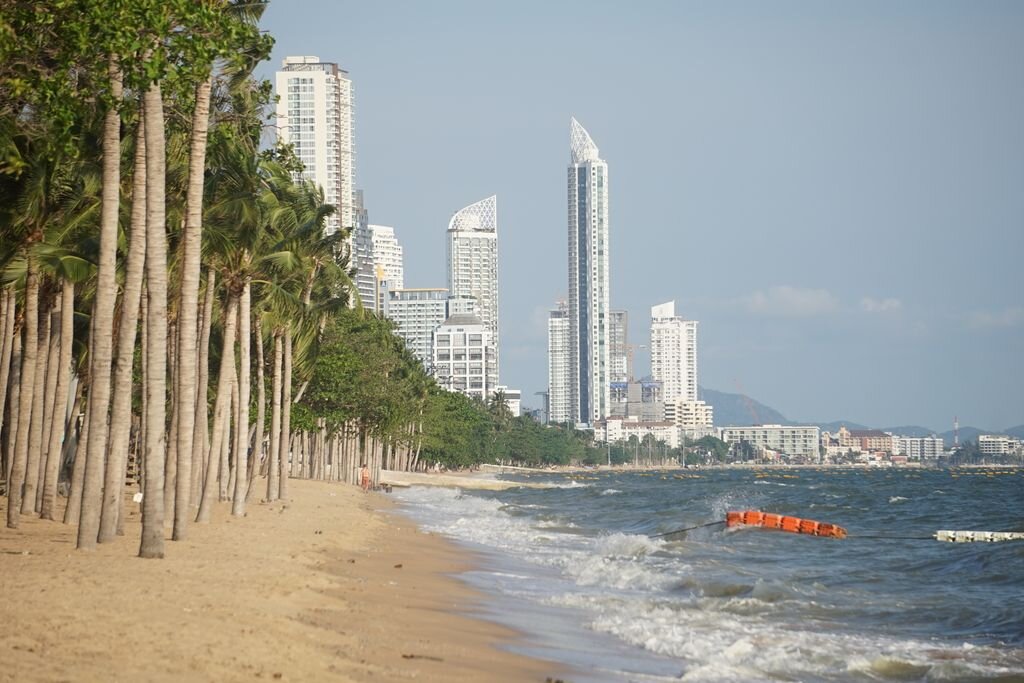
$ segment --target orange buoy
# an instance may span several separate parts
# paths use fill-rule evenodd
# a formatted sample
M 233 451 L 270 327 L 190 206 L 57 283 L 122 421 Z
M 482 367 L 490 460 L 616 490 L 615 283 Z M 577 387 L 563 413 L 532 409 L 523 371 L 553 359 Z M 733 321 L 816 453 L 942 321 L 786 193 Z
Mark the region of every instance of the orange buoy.
M 781 530 L 786 532 L 842 539 L 848 535 L 843 527 L 831 524 L 789 516 L 780 515 L 758 511 L 748 510 L 746 511 L 728 511 L 726 517 L 726 527 L 732 527 L 742 525 Z

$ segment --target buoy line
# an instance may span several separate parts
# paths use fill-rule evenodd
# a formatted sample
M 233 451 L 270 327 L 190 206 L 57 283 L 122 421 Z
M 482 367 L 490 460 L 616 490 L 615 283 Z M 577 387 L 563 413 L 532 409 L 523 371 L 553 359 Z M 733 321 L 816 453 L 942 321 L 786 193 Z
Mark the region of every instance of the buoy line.
M 724 525 L 728 528 L 739 527 L 750 527 L 837 539 L 908 540 L 935 540 L 954 543 L 984 542 L 988 543 L 1018 540 L 1024 540 L 1024 532 L 1004 531 L 938 530 L 934 534 L 917 536 L 858 534 L 849 535 L 845 528 L 832 524 L 796 517 L 763 512 L 757 510 L 727 511 L 726 519 L 656 534 L 651 534 L 650 538 L 665 538 L 708 527 Z

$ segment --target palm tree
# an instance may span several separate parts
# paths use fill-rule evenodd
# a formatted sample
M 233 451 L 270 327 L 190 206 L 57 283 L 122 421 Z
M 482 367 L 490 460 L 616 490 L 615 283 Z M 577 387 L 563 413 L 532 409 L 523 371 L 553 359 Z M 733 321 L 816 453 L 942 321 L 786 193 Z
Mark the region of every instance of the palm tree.
M 90 343 L 90 386 L 89 393 L 90 435 L 86 454 L 85 475 L 82 493 L 82 510 L 79 522 L 77 544 L 79 549 L 95 549 L 99 531 L 103 481 L 107 444 L 107 423 L 109 411 L 114 309 L 116 296 L 116 259 L 120 194 L 120 133 L 121 117 L 117 107 L 122 97 L 122 75 L 116 58 L 111 56 L 108 67 L 109 86 L 113 101 L 104 115 L 102 142 L 103 157 L 102 202 L 100 228 L 100 249 Z
M 121 319 L 118 331 L 113 400 L 110 421 L 109 447 L 98 542 L 108 542 L 117 535 L 121 512 L 132 415 L 131 409 L 134 357 L 143 280 L 146 249 L 146 154 L 144 115 L 140 112 L 135 138 L 135 143 L 128 242 L 128 251 L 121 307 Z
M 144 558 L 161 558 L 164 553 L 163 523 L 164 460 L 166 456 L 165 420 L 167 320 L 167 257 L 165 211 L 165 153 L 163 101 L 160 83 L 154 82 L 145 91 L 144 102 L 146 154 L 147 242 L 146 246 L 147 336 L 146 361 L 148 368 L 148 380 L 145 387 L 147 403 L 145 419 L 146 441 L 144 464 L 146 478 L 142 522 L 142 536 L 139 555 Z

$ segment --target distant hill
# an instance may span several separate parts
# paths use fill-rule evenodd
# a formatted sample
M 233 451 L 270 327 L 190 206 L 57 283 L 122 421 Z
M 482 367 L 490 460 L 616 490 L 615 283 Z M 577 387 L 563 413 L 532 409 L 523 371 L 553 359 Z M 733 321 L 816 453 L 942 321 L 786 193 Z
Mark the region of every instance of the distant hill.
M 1018 425 L 1018 426 L 1010 428 L 1005 431 L 1006 434 L 1014 437 L 1020 439 L 1024 439 L 1024 425 Z
M 719 426 L 746 426 L 756 423 L 750 409 L 756 413 L 757 418 L 756 422 L 760 424 L 789 424 L 789 420 L 776 410 L 744 395 L 717 391 L 700 387 L 700 398 L 714 408 L 714 425 Z
M 863 430 L 870 429 L 870 427 L 850 421 L 844 421 L 840 420 L 826 423 L 808 423 L 817 426 L 823 432 L 828 431 L 826 432 L 834 433 L 844 426 L 849 430 Z
M 929 437 L 936 434 L 935 430 L 920 426 L 913 425 L 901 426 L 883 428 L 882 431 L 894 434 L 894 435 L 910 437 Z

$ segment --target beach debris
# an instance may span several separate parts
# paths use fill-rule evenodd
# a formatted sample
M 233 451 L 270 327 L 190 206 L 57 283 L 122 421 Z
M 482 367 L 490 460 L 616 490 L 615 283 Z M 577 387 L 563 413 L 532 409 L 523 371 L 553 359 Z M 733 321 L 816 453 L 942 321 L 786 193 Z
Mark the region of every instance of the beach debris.
M 395 566 L 393 567 L 400 570 L 403 566 L 403 564 L 401 563 L 393 565 Z
M 445 660 L 443 658 L 430 655 L 416 654 L 401 654 L 402 658 L 411 660 L 416 659 L 420 659 L 439 662 L 443 662 Z

